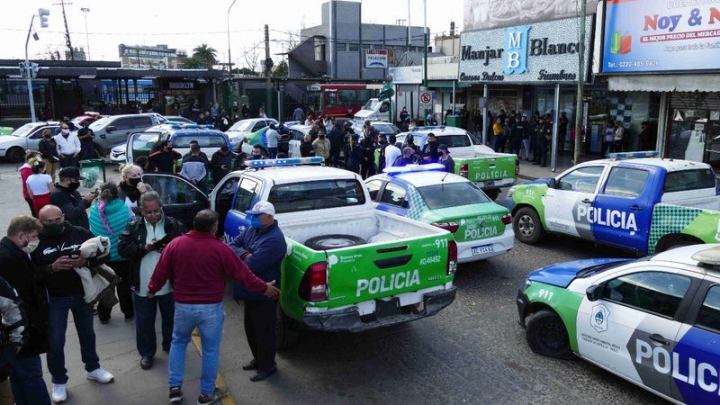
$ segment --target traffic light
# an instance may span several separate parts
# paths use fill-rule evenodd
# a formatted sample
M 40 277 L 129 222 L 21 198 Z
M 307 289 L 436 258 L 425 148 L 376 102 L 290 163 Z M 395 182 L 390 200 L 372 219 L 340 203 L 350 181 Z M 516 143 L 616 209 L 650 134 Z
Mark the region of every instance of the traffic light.
M 43 28 L 47 28 L 49 25 L 48 21 L 49 9 L 39 8 L 38 11 L 38 15 L 40 18 L 40 26 Z
M 35 78 L 36 78 L 38 73 L 40 69 L 38 64 L 36 63 L 31 62 L 30 65 L 30 72 L 32 76 L 30 77 Z
M 23 61 L 24 62 L 19 62 L 19 66 L 21 77 L 25 78 L 27 73 L 25 62 Z

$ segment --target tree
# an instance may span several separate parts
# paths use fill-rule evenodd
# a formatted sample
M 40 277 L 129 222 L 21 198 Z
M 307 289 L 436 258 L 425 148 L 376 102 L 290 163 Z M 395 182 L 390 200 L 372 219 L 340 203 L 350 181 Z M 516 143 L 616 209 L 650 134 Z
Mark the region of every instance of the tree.
M 288 77 L 289 69 L 288 63 L 284 60 L 281 60 L 275 68 L 272 74 L 272 77 L 277 78 L 284 78 Z
M 193 55 L 185 62 L 185 67 L 192 68 L 204 68 L 211 69 L 214 65 L 218 64 L 217 55 L 217 50 L 211 47 L 206 44 L 201 44 L 193 49 Z
M 233 69 L 233 74 L 239 74 L 251 76 L 258 76 L 259 74 L 253 70 L 246 67 L 244 67 L 240 69 Z
M 259 47 L 262 43 L 257 43 L 251 48 L 243 54 L 244 60 L 245 60 L 245 64 L 244 68 L 248 69 L 255 73 L 258 65 Z

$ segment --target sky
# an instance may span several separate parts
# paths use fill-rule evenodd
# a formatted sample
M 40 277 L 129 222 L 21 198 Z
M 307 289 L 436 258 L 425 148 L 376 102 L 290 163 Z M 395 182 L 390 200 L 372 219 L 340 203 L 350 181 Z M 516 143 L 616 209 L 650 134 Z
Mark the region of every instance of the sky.
M 118 45 L 148 45 L 166 44 L 171 48 L 187 51 L 190 56 L 194 47 L 204 43 L 216 49 L 220 60 L 226 63 L 228 45 L 227 24 L 228 8 L 233 0 L 205 0 L 200 2 L 160 0 L 72 0 L 70 5 L 66 0 L 65 10 L 73 47 L 87 47 L 88 40 L 90 60 L 119 61 Z M 264 58 L 264 42 L 263 25 L 269 25 L 272 54 L 285 52 L 292 33 L 297 44 L 300 29 L 320 25 L 321 5 L 328 0 L 237 0 L 230 12 L 230 39 L 233 62 L 241 66 L 248 64 L 245 56 L 259 55 L 259 59 Z M 47 53 L 57 50 L 65 57 L 65 30 L 60 0 L 27 0 L 11 2 L 12 6 L 4 5 L 0 27 L 0 36 L 3 44 L 0 48 L 0 59 L 23 59 L 25 54 L 25 43 L 31 18 L 38 8 L 50 9 L 49 28 L 40 28 L 39 18 L 35 18 L 34 27 L 39 36 L 38 42 L 31 37 L 28 46 L 29 58 L 48 59 Z M 408 20 L 408 11 L 412 26 L 423 26 L 423 0 L 362 0 L 362 23 L 395 24 L 398 19 Z M 431 32 L 431 41 L 435 34 L 448 33 L 451 20 L 461 29 L 463 18 L 463 0 L 427 1 L 427 22 Z M 282 56 L 271 55 L 276 62 Z M 88 8 L 90 12 L 82 12 L 81 8 Z

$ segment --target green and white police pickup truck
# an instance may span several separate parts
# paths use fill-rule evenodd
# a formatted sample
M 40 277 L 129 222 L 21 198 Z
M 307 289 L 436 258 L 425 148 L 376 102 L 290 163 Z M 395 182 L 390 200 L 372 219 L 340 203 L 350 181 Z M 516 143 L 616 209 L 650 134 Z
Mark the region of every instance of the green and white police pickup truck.
M 547 233 L 563 234 L 632 251 L 642 255 L 666 250 L 676 247 L 701 243 L 715 243 L 720 241 L 720 193 L 714 171 L 710 165 L 692 161 L 657 158 L 657 151 L 610 154 L 610 159 L 590 161 L 576 165 L 555 178 L 541 179 L 512 187 L 503 205 L 512 210 L 514 234 L 522 243 L 535 244 Z
M 502 188 L 511 186 L 516 182 L 520 165 L 516 154 L 497 153 L 492 149 L 484 145 L 474 136 L 464 129 L 446 126 L 427 126 L 414 128 L 409 132 L 396 135 L 397 143 L 405 145 L 408 134 L 412 135 L 414 143 L 422 149 L 426 142 L 428 134 L 432 132 L 436 137 L 436 143 L 447 145 L 451 156 L 455 163 L 455 174 L 460 175 L 477 184 L 492 200 L 496 199 Z
M 142 179 L 163 195 L 163 208 L 166 214 L 188 223 L 200 209 L 210 207 L 220 214 L 226 240 L 234 238 L 250 224 L 244 213 L 260 200 L 274 203 L 278 223 L 286 238 L 288 247 L 281 271 L 281 294 L 278 318 L 278 346 L 282 348 L 292 346 L 299 328 L 318 330 L 358 332 L 415 320 L 434 315 L 453 302 L 456 295 L 453 279 L 457 266 L 457 246 L 451 233 L 443 229 L 377 210 L 359 175 L 345 170 L 314 165 L 297 165 L 301 163 L 319 164 L 323 158 L 292 158 L 287 159 L 247 161 L 250 169 L 231 173 L 221 180 L 208 197 L 181 177 L 169 174 L 147 173 Z

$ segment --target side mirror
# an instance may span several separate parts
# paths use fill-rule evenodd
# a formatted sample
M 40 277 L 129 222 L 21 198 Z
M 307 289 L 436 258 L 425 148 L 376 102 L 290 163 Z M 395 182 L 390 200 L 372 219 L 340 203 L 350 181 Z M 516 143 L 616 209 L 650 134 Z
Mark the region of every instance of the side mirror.
M 599 300 L 602 296 L 604 288 L 604 284 L 597 284 L 599 285 L 594 285 L 589 287 L 586 291 L 586 295 L 589 301 L 593 302 Z
M 106 132 L 110 133 L 114 131 L 117 128 L 114 126 L 109 126 L 106 128 Z
M 557 184 L 556 183 L 556 179 L 554 178 L 550 178 L 547 182 L 547 186 L 552 189 L 555 189 Z

